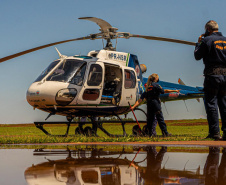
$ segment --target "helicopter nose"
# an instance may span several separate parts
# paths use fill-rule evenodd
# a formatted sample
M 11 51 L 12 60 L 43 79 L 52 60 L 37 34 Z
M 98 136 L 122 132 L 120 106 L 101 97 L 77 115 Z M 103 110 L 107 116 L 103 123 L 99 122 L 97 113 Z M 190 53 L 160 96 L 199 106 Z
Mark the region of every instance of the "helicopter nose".
M 27 101 L 31 106 L 36 107 L 40 106 L 41 104 L 42 103 L 40 90 L 36 88 L 36 85 L 32 84 L 27 91 L 26 97 L 27 99 Z
M 77 94 L 77 91 L 75 87 L 69 87 L 69 85 L 65 83 L 53 82 L 46 82 L 42 84 L 36 82 L 32 84 L 27 91 L 27 100 L 30 105 L 36 108 L 43 108 L 56 105 L 63 106 L 69 105 L 75 98 Z

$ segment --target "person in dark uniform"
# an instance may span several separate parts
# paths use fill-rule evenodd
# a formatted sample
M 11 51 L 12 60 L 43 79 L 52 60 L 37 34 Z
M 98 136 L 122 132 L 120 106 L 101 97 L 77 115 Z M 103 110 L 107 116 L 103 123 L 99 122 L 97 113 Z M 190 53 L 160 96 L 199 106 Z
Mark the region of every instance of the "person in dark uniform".
M 156 75 L 155 73 L 151 75 L 150 75 L 148 79 L 145 91 L 141 96 L 139 100 L 136 102 L 132 108 L 133 109 L 135 109 L 145 98 L 147 101 L 147 124 L 148 132 L 149 136 L 154 136 L 153 131 L 155 116 L 157 120 L 163 135 L 164 136 L 168 136 L 172 135 L 168 133 L 166 125 L 161 109 L 160 94 L 175 92 L 179 93 L 179 90 L 164 90 L 157 82 L 159 81 L 159 77 L 157 73 Z
M 218 106 L 220 113 L 222 122 L 223 140 L 226 140 L 226 37 L 223 36 L 221 32 L 218 32 L 218 25 L 215 21 L 211 20 L 206 23 L 205 28 L 206 32 L 200 36 L 196 45 L 194 53 L 195 59 L 198 60 L 202 59 L 205 66 L 204 73 L 205 78 L 204 83 L 204 102 L 206 110 L 208 123 L 209 127 L 209 133 L 207 138 L 211 138 L 216 140 L 220 140 L 221 138 L 219 127 Z

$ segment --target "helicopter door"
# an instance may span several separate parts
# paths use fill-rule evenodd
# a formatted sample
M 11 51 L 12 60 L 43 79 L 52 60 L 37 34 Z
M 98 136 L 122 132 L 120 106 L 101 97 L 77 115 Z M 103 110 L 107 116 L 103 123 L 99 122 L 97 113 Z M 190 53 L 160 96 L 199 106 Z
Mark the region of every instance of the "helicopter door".
M 98 105 L 100 102 L 102 94 L 103 89 L 104 73 L 104 67 L 103 63 L 90 63 L 88 68 L 89 70 L 88 74 L 87 79 L 82 89 L 77 102 L 79 104 L 93 104 Z
M 134 69 L 128 68 L 129 69 L 124 69 L 123 91 L 122 94 L 123 104 L 126 106 L 128 106 L 128 101 L 131 105 L 134 104 L 136 101 L 136 94 L 138 85 L 136 76 Z

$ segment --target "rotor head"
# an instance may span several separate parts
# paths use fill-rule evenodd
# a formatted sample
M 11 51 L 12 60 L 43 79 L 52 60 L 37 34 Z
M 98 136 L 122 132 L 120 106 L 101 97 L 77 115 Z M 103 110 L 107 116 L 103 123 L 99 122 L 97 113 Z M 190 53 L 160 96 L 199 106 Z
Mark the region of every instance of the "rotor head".
M 84 20 L 88 20 L 94 22 L 99 26 L 100 26 L 100 29 L 98 29 L 102 32 L 95 34 L 90 34 L 90 36 L 92 40 L 99 39 L 103 39 L 107 41 L 106 45 L 104 49 L 109 50 L 116 50 L 116 48 L 114 48 L 112 43 L 111 41 L 112 39 L 123 38 L 128 38 L 130 37 L 130 33 L 126 32 L 117 32 L 118 28 L 112 27 L 109 23 L 104 20 L 98 18 L 92 17 L 81 17 L 78 19 Z

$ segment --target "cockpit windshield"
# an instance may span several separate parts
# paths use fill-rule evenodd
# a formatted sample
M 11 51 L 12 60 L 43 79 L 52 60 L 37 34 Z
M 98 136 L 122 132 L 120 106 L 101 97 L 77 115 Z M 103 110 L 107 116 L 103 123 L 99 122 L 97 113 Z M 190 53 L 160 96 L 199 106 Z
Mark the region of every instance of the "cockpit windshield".
M 39 75 L 39 77 L 34 81 L 36 82 L 40 81 L 54 68 L 60 61 L 61 60 L 57 60 L 53 62 Z
M 84 61 L 73 59 L 66 59 L 58 68 L 54 70 L 54 71 L 51 75 L 47 77 L 46 81 L 55 81 L 64 82 L 68 82 L 75 78 L 75 76 L 80 75 L 78 76 L 82 77 L 81 80 L 85 79 L 83 77 L 83 76 L 85 72 L 86 64 L 86 62 Z M 36 81 L 40 81 L 41 80 L 57 65 L 59 61 L 54 61 L 40 76 Z M 74 83 L 76 85 L 81 85 L 79 84 L 83 82 L 78 83 L 77 81 L 75 82 L 71 82 Z M 79 71 L 79 74 L 78 73 Z

